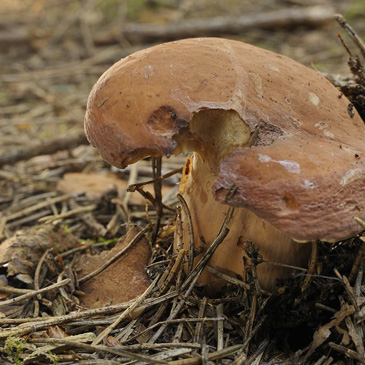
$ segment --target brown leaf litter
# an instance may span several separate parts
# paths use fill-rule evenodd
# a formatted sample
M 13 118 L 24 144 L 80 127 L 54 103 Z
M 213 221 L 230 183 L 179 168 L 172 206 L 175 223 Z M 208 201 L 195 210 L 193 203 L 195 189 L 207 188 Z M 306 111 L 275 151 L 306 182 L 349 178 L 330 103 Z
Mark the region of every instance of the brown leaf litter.
M 97 255 L 85 255 L 81 256 L 76 266 L 81 283 L 80 288 L 84 293 L 80 298 L 81 304 L 88 308 L 96 308 L 128 301 L 136 297 L 144 292 L 150 284 L 149 278 L 145 269 L 151 257 L 151 249 L 149 244 L 145 237 L 141 237 L 134 245 L 127 250 L 125 250 L 130 241 L 138 234 L 138 229 L 132 226 L 110 251 L 104 251 Z M 101 272 L 87 281 L 81 279 L 93 272 L 107 262 L 111 261 L 117 254 L 119 257 Z M 126 252 L 121 256 L 121 251 Z

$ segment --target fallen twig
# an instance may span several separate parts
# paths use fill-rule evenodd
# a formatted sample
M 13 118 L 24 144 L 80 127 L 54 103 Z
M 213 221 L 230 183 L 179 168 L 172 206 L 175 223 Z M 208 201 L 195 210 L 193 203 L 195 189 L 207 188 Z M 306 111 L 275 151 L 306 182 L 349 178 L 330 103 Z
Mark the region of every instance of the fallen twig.
M 3 153 L 0 157 L 0 166 L 6 165 L 10 165 L 23 160 L 27 160 L 35 156 L 55 153 L 56 152 L 62 150 L 71 149 L 78 146 L 82 144 L 89 144 L 83 131 L 73 135 L 69 135 L 55 138 L 34 146 L 22 146 L 22 148 L 10 151 Z
M 335 17 L 336 20 L 343 29 L 345 29 L 354 43 L 359 49 L 365 61 L 365 45 L 362 40 L 357 34 L 353 28 L 348 24 L 344 17 L 340 14 L 336 14 Z
M 200 19 L 185 20 L 175 23 L 159 25 L 128 24 L 123 26 L 122 33 L 125 37 L 134 42 L 161 40 L 171 40 L 192 37 L 242 33 L 252 29 L 270 29 L 287 28 L 304 25 L 309 26 L 321 25 L 333 19 L 333 8 L 324 6 L 312 6 L 310 7 L 287 8 L 275 11 L 263 13 L 257 13 L 241 16 L 235 18 L 229 17 L 219 17 L 206 19 L 198 18 Z
M 17 303 L 26 300 L 54 289 L 59 288 L 66 285 L 70 282 L 70 279 L 65 279 L 61 281 L 61 282 L 53 284 L 47 287 L 37 290 L 32 291 L 30 292 L 11 299 L 4 301 L 0 301 L 0 307 Z

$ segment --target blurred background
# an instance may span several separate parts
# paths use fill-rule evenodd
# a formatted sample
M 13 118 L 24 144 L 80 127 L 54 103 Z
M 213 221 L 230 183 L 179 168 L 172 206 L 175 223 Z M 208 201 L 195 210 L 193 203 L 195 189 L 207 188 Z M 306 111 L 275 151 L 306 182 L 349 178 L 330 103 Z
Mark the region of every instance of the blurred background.
M 339 31 L 351 49 L 353 45 L 343 30 L 333 18 L 333 14 L 340 12 L 361 36 L 365 37 L 365 0 L 130 0 L 0 0 L 0 156 L 4 157 L 0 165 L 13 161 L 8 157 L 27 146 L 36 146 L 39 141 L 47 141 L 56 136 L 73 136 L 75 143 L 86 143 L 82 138 L 83 119 L 86 101 L 91 87 L 102 73 L 117 60 L 139 49 L 163 42 L 180 38 L 206 36 L 226 37 L 240 40 L 287 55 L 326 74 L 335 75 L 345 75 L 350 73 L 346 64 L 348 56 L 337 35 Z

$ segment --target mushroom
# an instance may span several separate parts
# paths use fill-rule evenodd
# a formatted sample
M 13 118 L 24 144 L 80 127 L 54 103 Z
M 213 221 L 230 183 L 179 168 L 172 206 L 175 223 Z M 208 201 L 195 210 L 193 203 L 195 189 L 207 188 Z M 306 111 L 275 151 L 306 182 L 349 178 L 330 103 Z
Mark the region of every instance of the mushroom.
M 238 41 L 216 38 L 195 38 L 162 44 L 135 53 L 119 61 L 103 74 L 92 90 L 88 102 L 85 120 L 85 129 L 88 140 L 110 164 L 122 168 L 147 156 L 169 156 L 183 152 L 194 152 L 188 161 L 180 188 L 190 210 L 196 246 L 209 247 L 217 234 L 230 204 L 236 207 L 228 236 L 211 258 L 209 265 L 220 271 L 243 277 L 247 262 L 246 255 L 239 242 L 252 242 L 259 250 L 264 262 L 258 266 L 257 277 L 263 289 L 274 290 L 276 279 L 288 276 L 288 269 L 276 266 L 271 261 L 295 266 L 307 264 L 311 241 L 322 240 L 333 242 L 353 236 L 362 230 L 353 217 L 365 218 L 365 126 L 358 114 L 348 112 L 349 102 L 330 82 L 314 71 L 286 57 Z M 215 287 L 217 280 L 210 272 L 202 272 L 201 281 Z M 188 236 L 184 228 L 184 248 L 189 248 Z M 185 229 L 187 217 L 183 214 Z

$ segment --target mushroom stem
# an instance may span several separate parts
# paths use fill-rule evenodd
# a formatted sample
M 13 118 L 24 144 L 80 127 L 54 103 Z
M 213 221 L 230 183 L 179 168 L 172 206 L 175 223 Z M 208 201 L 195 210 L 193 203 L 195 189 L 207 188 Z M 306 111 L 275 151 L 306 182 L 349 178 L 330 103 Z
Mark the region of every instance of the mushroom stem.
M 258 250 L 264 261 L 257 266 L 257 276 L 261 287 L 266 290 L 275 291 L 276 281 L 289 275 L 293 270 L 289 268 L 272 264 L 276 263 L 294 266 L 306 266 L 311 253 L 311 243 L 297 243 L 287 235 L 279 231 L 247 209 L 241 208 L 236 208 L 230 226 L 230 230 L 224 241 L 218 248 L 210 260 L 209 265 L 219 271 L 241 278 L 246 279 L 247 274 L 251 267 L 251 261 L 241 244 L 243 242 L 251 242 Z M 216 238 L 220 227 L 227 213 L 229 206 L 217 202 L 212 195 L 211 188 L 215 178 L 208 164 L 201 154 L 194 153 L 188 160 L 184 168 L 184 174 L 180 186 L 180 192 L 188 205 L 194 232 L 195 248 L 203 247 L 203 252 L 194 258 L 194 266 Z M 208 291 L 216 291 L 225 283 L 206 270 L 201 275 L 199 283 L 205 285 Z M 185 251 L 189 249 L 189 241 L 186 215 L 183 210 L 182 214 L 183 230 L 183 239 Z

